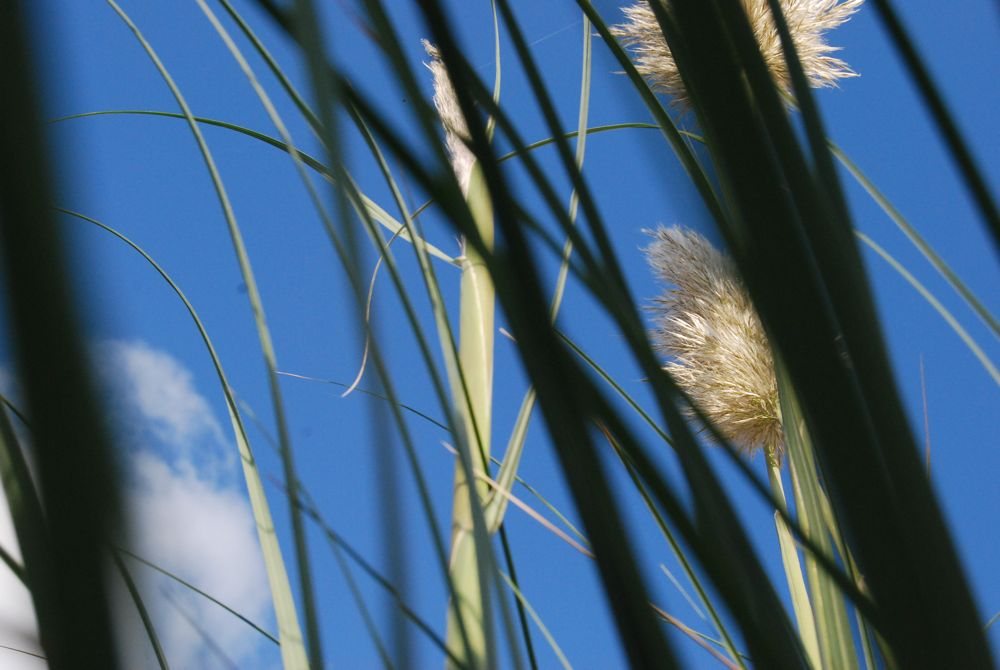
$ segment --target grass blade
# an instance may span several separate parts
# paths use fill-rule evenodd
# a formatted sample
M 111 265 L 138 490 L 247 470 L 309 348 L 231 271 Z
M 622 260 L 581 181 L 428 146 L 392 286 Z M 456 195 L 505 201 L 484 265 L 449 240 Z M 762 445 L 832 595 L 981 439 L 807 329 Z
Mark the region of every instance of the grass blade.
M 33 422 L 33 449 L 38 467 L 40 502 L 47 523 L 33 531 L 39 542 L 22 546 L 30 579 L 42 643 L 51 667 L 118 668 L 106 583 L 105 543 L 118 529 L 121 510 L 113 452 L 103 421 L 103 414 L 89 370 L 89 361 L 67 268 L 71 268 L 60 228 L 49 208 L 53 193 L 37 99 L 39 80 L 28 39 L 29 31 L 22 2 L 5 2 L 5 18 L 0 24 L 0 86 L 9 101 L 0 107 L 0 160 L 3 166 L 0 182 L 0 260 L 7 326 L 25 399 L 25 408 Z

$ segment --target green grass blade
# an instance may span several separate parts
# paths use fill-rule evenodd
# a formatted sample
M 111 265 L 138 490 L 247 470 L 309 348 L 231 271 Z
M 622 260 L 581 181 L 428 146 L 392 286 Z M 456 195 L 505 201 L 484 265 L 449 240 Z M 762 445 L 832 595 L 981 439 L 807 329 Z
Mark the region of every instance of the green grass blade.
M 192 118 L 199 124 L 217 127 L 240 133 L 288 153 L 292 150 L 288 144 L 266 134 L 225 121 L 197 116 Z M 392 233 L 411 243 L 412 239 L 409 231 L 379 205 L 362 193 L 358 193 L 359 197 L 371 217 Z M 109 115 L 135 115 L 188 120 L 184 114 L 151 110 L 108 110 L 77 114 L 53 119 L 52 123 L 82 118 Z M 299 150 L 296 150 L 299 159 L 308 167 L 328 179 L 333 179 L 330 169 L 317 159 Z M 429 254 L 449 264 L 457 265 L 458 260 L 425 241 L 421 241 Z
M 562 667 L 566 670 L 572 670 L 572 667 L 562 650 L 540 617 L 535 610 L 526 599 L 517 585 L 510 577 L 503 573 L 500 573 L 505 582 L 518 600 L 522 604 L 558 659 Z
M 851 159 L 838 147 L 831 143 L 831 151 L 858 182 L 913 244 L 987 325 L 996 336 L 1000 338 L 1000 323 L 947 264 L 898 210 L 877 188 Z
M 25 409 L 34 424 L 32 443 L 38 477 L 39 504 L 44 511 L 45 524 L 32 530 L 39 543 L 21 547 L 32 588 L 41 641 L 51 667 L 85 667 L 114 669 L 118 666 L 107 585 L 105 542 L 119 530 L 121 503 L 114 453 L 89 367 L 86 342 L 70 272 L 69 250 L 65 245 L 62 230 L 49 207 L 54 193 L 40 119 L 39 90 L 45 81 L 32 56 L 52 34 L 36 23 L 30 31 L 24 3 L 13 1 L 4 4 L 4 20 L 0 22 L 0 86 L 6 101 L 0 108 L 0 264 L 7 343 L 13 355 L 24 395 Z M 30 45 L 29 37 L 38 38 L 37 47 Z
M 1000 249 L 1000 210 L 969 148 L 930 73 L 889 0 L 874 0 L 874 4 L 885 27 L 908 68 L 939 130 L 955 161 L 973 199 L 993 237 L 994 243 Z
M 124 555 L 176 582 L 187 589 L 211 602 L 234 616 L 276 645 L 280 644 L 280 640 L 271 633 L 228 605 L 201 589 L 166 569 L 124 548 L 116 547 L 116 552 Z
M 167 85 L 187 119 L 216 191 L 232 241 L 252 309 L 261 350 L 266 364 L 268 380 L 282 452 L 283 468 L 291 490 L 295 490 L 298 479 L 277 374 L 278 366 L 271 336 L 256 281 L 234 211 L 210 150 L 185 99 L 164 65 L 136 25 L 114 0 L 107 0 L 109 4 L 122 19 L 133 33 Z M 304 616 L 308 633 L 306 643 L 312 656 L 311 661 L 314 667 L 322 669 L 322 663 L 316 610 L 314 602 L 312 572 L 301 514 L 294 502 L 289 505 Z M 285 628 L 289 631 L 289 642 L 282 644 L 283 659 L 287 667 L 301 667 L 308 662 L 292 640 L 298 632 L 298 624 L 289 619 L 278 623 L 284 637 Z
M 112 559 L 121 577 L 138 612 L 161 670 L 169 670 L 169 665 L 150 616 L 146 608 L 138 588 L 117 551 L 111 551 Z
M 824 493 L 821 489 L 811 444 L 799 406 L 789 382 L 778 365 L 779 388 L 782 420 L 785 433 L 785 447 L 790 467 L 798 520 L 803 530 L 829 558 L 833 560 L 833 552 L 824 517 Z M 811 554 L 805 553 L 805 563 L 824 667 L 852 670 L 859 668 L 843 595 L 819 566 Z
M 238 451 L 267 575 L 282 645 L 282 657 L 287 667 L 307 668 L 305 656 L 294 600 L 263 485 L 235 399 L 214 346 L 203 323 L 187 297 L 169 275 L 151 256 L 135 243 L 114 229 L 92 218 L 69 210 L 57 210 L 94 225 L 116 237 L 142 256 L 166 282 L 182 302 L 192 319 L 205 345 L 213 364 L 224 396 Z
M 528 427 L 536 398 L 534 389 L 529 388 L 523 399 L 511 433 L 500 470 L 497 476 L 497 482 L 502 489 L 508 490 L 512 487 L 524 448 Z M 578 125 L 575 158 L 578 169 L 582 170 L 586 146 L 588 116 L 589 112 L 592 53 L 592 38 L 590 20 L 583 17 L 583 38 L 580 92 L 578 108 Z M 564 246 L 551 306 L 551 319 L 554 323 L 561 305 L 568 278 L 573 247 L 572 240 L 567 240 Z M 491 528 L 502 524 L 508 501 L 502 496 L 496 496 L 487 503 L 486 512 L 487 523 Z M 579 201 L 575 188 L 570 197 L 568 217 L 571 223 L 575 223 Z
M 1000 386 L 1000 372 L 978 344 L 950 312 L 929 290 L 886 250 L 860 231 L 856 231 L 857 237 L 883 259 L 913 287 L 938 313 L 959 337 L 978 360 L 986 371 L 996 383 Z

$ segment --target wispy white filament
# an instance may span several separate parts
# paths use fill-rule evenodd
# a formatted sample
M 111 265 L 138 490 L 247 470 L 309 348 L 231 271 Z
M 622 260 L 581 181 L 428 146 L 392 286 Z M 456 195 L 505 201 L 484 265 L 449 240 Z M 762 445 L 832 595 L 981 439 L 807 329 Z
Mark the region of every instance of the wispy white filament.
M 427 65 L 433 74 L 434 88 L 433 100 L 445 130 L 446 142 L 453 170 L 464 194 L 468 195 L 468 184 L 475 158 L 467 145 L 469 134 L 465 119 L 457 100 L 453 86 L 445 66 L 441 60 L 438 49 L 427 40 L 423 40 L 424 47 L 431 60 Z
M 779 447 L 783 442 L 777 387 L 772 356 L 761 322 L 731 260 L 715 248 L 702 235 L 677 227 L 661 228 L 651 233 L 655 240 L 645 249 L 648 261 L 659 278 L 673 286 L 656 299 L 652 307 L 655 325 L 652 337 L 657 350 L 671 359 L 664 367 L 724 437 L 749 454 L 763 446 Z

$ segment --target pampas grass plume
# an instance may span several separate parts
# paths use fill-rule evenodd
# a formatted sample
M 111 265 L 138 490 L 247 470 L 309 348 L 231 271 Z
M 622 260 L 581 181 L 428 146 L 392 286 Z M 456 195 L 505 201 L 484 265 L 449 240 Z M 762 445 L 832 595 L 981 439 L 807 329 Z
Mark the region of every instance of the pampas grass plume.
M 422 43 L 431 61 L 426 65 L 432 71 L 434 91 L 433 100 L 446 134 L 446 143 L 453 170 L 464 194 L 468 194 L 469 181 L 475 158 L 467 145 L 469 138 L 468 128 L 446 68 L 440 57 L 438 48 L 424 39 Z
M 762 325 L 732 261 L 696 232 L 675 227 L 646 231 L 655 239 L 644 250 L 652 269 L 660 279 L 673 286 L 655 300 L 651 310 L 655 315 L 652 339 L 658 351 L 671 359 L 664 368 L 726 439 L 746 453 L 752 453 L 765 446 L 778 449 L 783 442 L 777 386 L 772 356 Z
M 826 43 L 825 33 L 843 24 L 860 8 L 863 0 L 779 0 L 807 80 L 815 87 L 833 87 L 840 78 L 858 76 L 844 61 L 831 55 L 839 49 Z M 612 32 L 626 45 L 635 49 L 637 70 L 645 76 L 656 90 L 670 94 L 679 106 L 687 106 L 689 100 L 675 62 L 648 0 L 641 0 L 622 10 L 626 18 L 624 23 L 612 28 Z M 741 0 L 766 63 L 776 83 L 786 92 L 790 92 L 789 76 L 778 32 L 771 15 L 767 0 Z

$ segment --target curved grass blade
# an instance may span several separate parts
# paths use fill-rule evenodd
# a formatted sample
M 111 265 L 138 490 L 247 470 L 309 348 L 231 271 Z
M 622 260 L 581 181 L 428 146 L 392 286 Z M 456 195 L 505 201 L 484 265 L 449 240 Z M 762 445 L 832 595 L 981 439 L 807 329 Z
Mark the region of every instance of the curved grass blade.
M 279 639 L 265 629 L 223 602 L 175 574 L 152 562 L 126 549 L 119 547 L 114 547 L 117 553 L 123 554 L 149 568 L 167 577 L 225 610 L 246 624 L 276 645 L 280 645 Z
M 292 150 L 286 143 L 263 133 L 231 123 L 215 119 L 194 116 L 193 118 L 197 123 L 221 128 L 240 133 L 288 153 Z M 360 198 L 372 219 L 384 226 L 394 235 L 398 235 L 407 241 L 412 241 L 409 231 L 375 202 L 360 192 Z M 186 120 L 185 114 L 152 110 L 108 110 L 83 113 L 53 119 L 52 123 L 83 118 L 108 115 L 131 115 L 148 116 Z M 329 168 L 313 157 L 296 149 L 298 157 L 305 165 L 328 179 L 333 179 Z M 459 261 L 424 240 L 422 243 L 429 254 L 451 265 L 456 265 Z
M 143 625 L 155 654 L 159 667 L 163 670 L 169 670 L 169 665 L 152 621 L 137 587 L 132 577 L 117 551 L 111 551 L 112 559 L 124 582 L 132 600 L 140 616 Z
M 284 471 L 290 490 L 296 490 L 298 479 L 277 374 L 277 361 L 263 306 L 249 258 L 232 206 L 212 155 L 185 99 L 162 62 L 136 25 L 114 0 L 106 0 L 134 34 L 167 85 L 184 114 L 193 133 L 216 191 L 232 241 L 252 309 L 261 350 L 266 364 L 269 388 L 273 404 Z M 308 634 L 306 641 L 314 667 L 322 669 L 319 633 L 313 590 L 312 573 L 302 518 L 297 506 L 292 502 L 290 512 L 304 617 Z M 282 652 L 286 667 L 301 667 L 310 663 L 304 656 L 304 651 L 291 641 L 299 634 L 298 623 L 287 616 L 279 625 L 283 641 Z
M 524 448 L 529 423 L 536 399 L 534 389 L 529 388 L 522 401 L 497 479 L 502 489 L 509 490 L 516 474 Z M 584 17 L 580 94 L 579 98 L 577 142 L 575 157 L 578 169 L 582 170 L 585 153 L 590 96 L 592 38 L 590 20 Z M 551 306 L 551 321 L 555 322 L 560 308 L 567 283 L 573 246 L 571 240 L 567 240 L 564 247 Z M 487 522 L 491 528 L 502 523 L 506 509 L 507 501 L 501 497 L 487 502 L 486 507 Z M 568 219 L 575 224 L 579 200 L 575 188 L 570 197 Z
M 993 237 L 994 245 L 1000 250 L 1000 211 L 971 152 L 929 71 L 917 51 L 915 46 L 889 0 L 873 0 L 880 17 L 894 44 L 906 64 L 960 171 L 978 209 Z
M 903 216 L 899 211 L 877 188 L 851 159 L 838 147 L 831 143 L 831 151 L 864 189 L 906 236 L 914 244 L 933 266 L 976 313 L 997 337 L 1000 337 L 1000 324 L 997 320 L 919 233 Z
M 899 262 L 883 248 L 862 232 L 856 231 L 856 236 L 892 267 L 898 273 L 935 309 L 942 318 L 962 340 L 996 383 L 1000 386 L 1000 372 L 981 348 L 951 313 L 934 295 Z
M 57 210 L 94 225 L 118 238 L 139 254 L 151 265 L 170 287 L 182 302 L 192 319 L 205 345 L 213 364 L 223 392 L 239 455 L 271 592 L 283 648 L 282 655 L 287 667 L 307 668 L 301 637 L 299 632 L 294 600 L 274 528 L 267 499 L 253 453 L 231 389 L 214 346 L 198 314 L 181 289 L 158 263 L 138 245 L 117 231 L 93 218 L 65 209 Z

